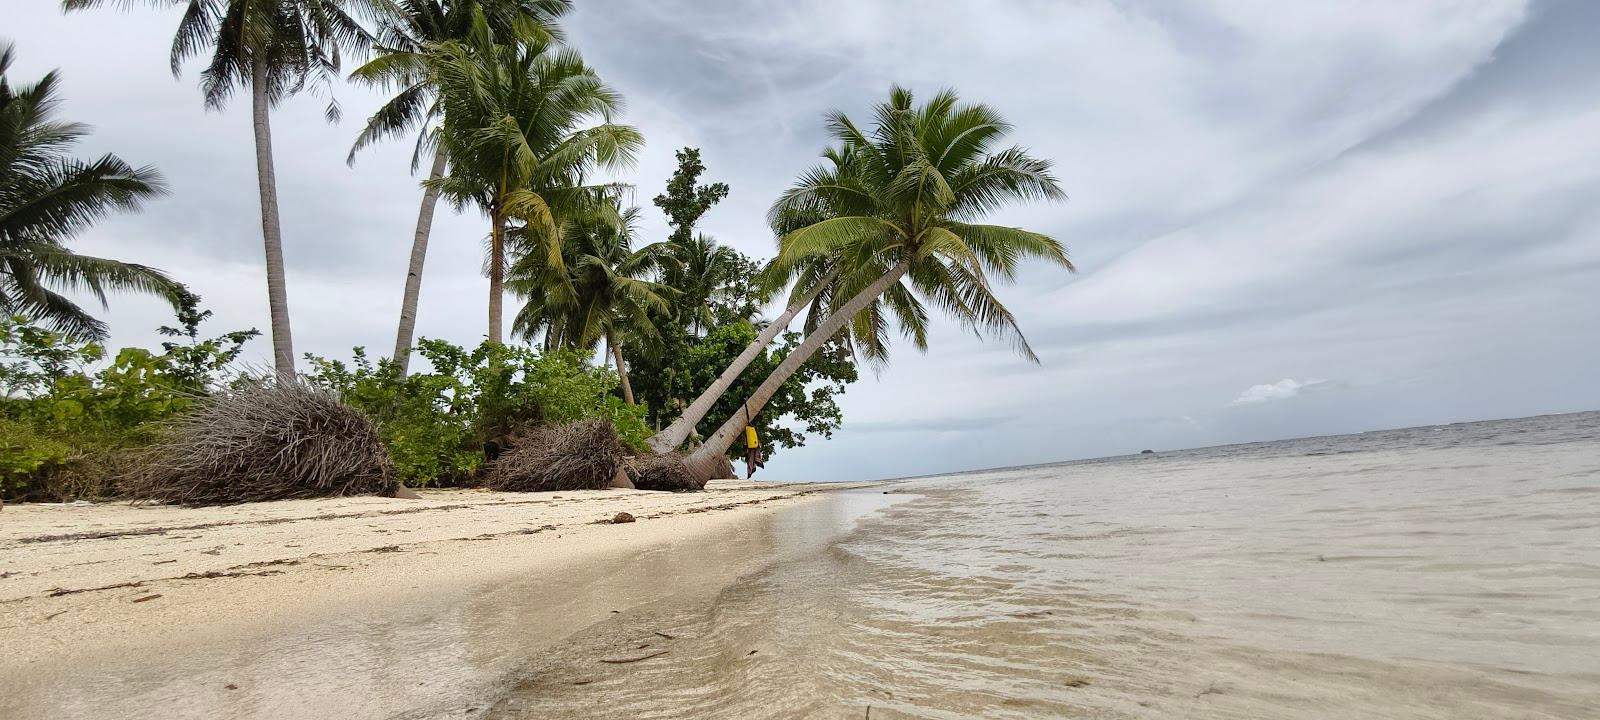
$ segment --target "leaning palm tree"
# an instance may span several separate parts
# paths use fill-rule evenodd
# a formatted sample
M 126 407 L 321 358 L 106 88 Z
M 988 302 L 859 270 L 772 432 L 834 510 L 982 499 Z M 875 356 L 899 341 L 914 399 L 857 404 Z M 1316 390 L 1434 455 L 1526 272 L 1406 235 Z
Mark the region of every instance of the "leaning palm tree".
M 593 171 L 630 166 L 643 141 L 635 128 L 610 122 L 623 103 L 619 95 L 603 84 L 576 52 L 540 42 L 490 46 L 482 42 L 487 33 L 478 32 L 476 43 L 447 42 L 434 46 L 442 120 L 439 139 L 450 160 L 450 172 L 433 183 L 459 208 L 475 205 L 489 216 L 490 226 L 486 271 L 489 278 L 488 340 L 501 343 L 506 234 L 512 220 L 523 224 L 525 234 L 545 256 L 544 270 L 556 280 L 564 267 L 558 218 L 617 191 L 617 185 L 586 184 Z M 552 292 L 569 293 L 560 281 L 548 284 Z
M 631 246 L 638 220 L 638 208 L 620 211 L 613 200 L 586 212 L 576 213 L 562 224 L 563 269 L 553 271 L 546 266 L 548 258 L 539 242 L 513 243 L 533 251 L 521 254 L 508 273 L 510 289 L 525 300 L 513 323 L 513 334 L 531 341 L 542 333 L 547 347 L 592 350 L 603 340 L 618 369 L 624 402 L 635 403 L 621 341 L 624 337 L 646 344 L 660 340 L 656 320 L 668 312 L 675 291 L 667 285 L 650 280 L 657 272 L 677 266 L 671 242 L 655 242 L 636 249 Z M 513 231 L 514 239 L 525 234 L 521 231 Z M 552 277 L 560 286 L 552 288 Z
M 58 102 L 58 76 L 53 70 L 33 85 L 12 86 L 7 74 L 14 58 L 12 45 L 0 43 L 0 315 L 20 315 L 76 339 L 97 340 L 107 337 L 107 327 L 58 291 L 87 290 L 105 307 L 107 290 L 127 290 L 158 294 L 176 303 L 182 287 L 153 268 L 74 253 L 63 243 L 112 211 L 138 211 L 145 200 L 166 194 L 161 176 L 151 167 L 134 168 L 110 153 L 87 163 L 64 154 L 89 131 L 86 125 L 52 120 Z
M 347 162 L 353 165 L 357 152 L 383 139 L 416 134 L 411 171 L 416 172 L 425 156 L 433 155 L 428 180 L 436 181 L 444 175 L 448 159 L 437 140 L 437 124 L 443 111 L 437 102 L 438 90 L 429 45 L 453 40 L 468 41 L 476 18 L 481 17 L 490 34 L 505 41 L 552 41 L 561 39 L 554 21 L 571 9 L 570 0 L 396 0 L 392 13 L 381 19 L 376 56 L 351 73 L 351 80 L 397 92 L 373 114 L 351 148 Z M 420 288 L 433 217 L 440 191 L 438 184 L 425 182 L 409 261 L 393 357 L 401 376 L 406 374 L 411 353 Z
M 311 84 L 325 84 L 337 75 L 342 54 L 367 48 L 373 40 L 354 15 L 373 15 L 389 5 L 389 0 L 143 0 L 156 8 L 185 7 L 171 48 L 170 65 L 177 77 L 185 60 L 210 50 L 209 62 L 202 74 L 201 86 L 207 108 L 221 110 L 236 88 L 248 87 L 251 93 L 253 122 L 274 363 L 279 376 L 294 375 L 294 356 L 288 308 L 281 230 L 269 118 L 271 107 Z M 108 0 L 62 0 L 67 11 L 95 8 Z M 327 113 L 329 120 L 338 119 L 338 104 L 330 103 Z M 134 5 L 137 0 L 120 0 L 119 5 Z
M 788 354 L 743 404 L 688 458 L 691 469 L 708 480 L 748 416 L 758 414 L 773 392 L 819 350 L 842 332 L 870 357 L 883 357 L 888 320 L 892 317 L 918 346 L 925 346 L 927 314 L 924 298 L 979 334 L 987 332 L 1010 336 L 1021 355 L 1038 362 L 1011 313 L 992 293 L 991 278 L 1010 282 L 1024 258 L 1038 258 L 1069 270 L 1073 268 L 1061 243 L 1043 234 L 979 221 L 1010 201 L 1064 199 L 1048 161 L 1034 158 L 1019 147 L 993 148 L 1011 128 L 995 111 L 981 104 L 963 104 L 948 90 L 917 107 L 909 91 L 894 87 L 887 102 L 875 108 L 874 128 L 865 132 L 841 112 L 829 114 L 828 129 L 840 146 L 826 154 L 830 164 L 809 171 L 775 203 L 770 214 L 775 230 L 784 231 L 769 270 L 777 278 L 801 273 L 815 279 L 821 267 L 833 267 L 825 312 L 803 342 Z M 809 224 L 787 230 L 797 217 Z

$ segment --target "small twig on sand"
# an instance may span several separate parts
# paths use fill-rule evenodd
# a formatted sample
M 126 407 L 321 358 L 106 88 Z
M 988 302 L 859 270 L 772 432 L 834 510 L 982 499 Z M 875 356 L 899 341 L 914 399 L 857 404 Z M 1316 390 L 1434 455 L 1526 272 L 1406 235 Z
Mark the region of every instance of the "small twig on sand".
M 663 649 L 658 651 L 640 656 L 625 658 L 602 658 L 599 662 L 611 664 L 623 664 L 636 662 L 667 654 L 668 650 Z
M 670 634 L 658 631 L 653 631 L 653 634 L 661 637 L 667 639 L 675 639 L 675 636 Z
M 133 603 L 141 603 L 163 597 L 161 594 L 152 594 L 130 600 Z

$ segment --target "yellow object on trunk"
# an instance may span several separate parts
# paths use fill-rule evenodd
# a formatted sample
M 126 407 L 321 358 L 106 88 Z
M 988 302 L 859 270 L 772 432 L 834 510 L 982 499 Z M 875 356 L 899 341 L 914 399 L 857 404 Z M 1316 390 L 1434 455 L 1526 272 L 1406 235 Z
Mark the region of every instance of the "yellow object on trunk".
M 745 438 L 747 448 L 758 448 L 759 446 L 758 438 L 756 430 L 751 426 L 745 426 Z

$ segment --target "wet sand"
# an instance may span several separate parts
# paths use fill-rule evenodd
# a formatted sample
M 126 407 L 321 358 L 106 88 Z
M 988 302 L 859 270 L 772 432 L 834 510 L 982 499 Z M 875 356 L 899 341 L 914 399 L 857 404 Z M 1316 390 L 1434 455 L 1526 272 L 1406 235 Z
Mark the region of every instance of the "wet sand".
M 769 562 L 771 517 L 843 485 L 721 483 L 703 493 L 677 494 L 617 490 L 544 494 L 428 490 L 419 501 L 367 498 L 249 504 L 225 508 L 194 509 L 117 504 L 8 506 L 0 516 L 0 667 L 0 717 L 376 717 L 461 713 L 513 677 L 538 648 L 662 597 L 690 603 L 697 592 L 715 593 L 739 576 Z M 636 523 L 610 524 L 619 511 L 633 514 Z

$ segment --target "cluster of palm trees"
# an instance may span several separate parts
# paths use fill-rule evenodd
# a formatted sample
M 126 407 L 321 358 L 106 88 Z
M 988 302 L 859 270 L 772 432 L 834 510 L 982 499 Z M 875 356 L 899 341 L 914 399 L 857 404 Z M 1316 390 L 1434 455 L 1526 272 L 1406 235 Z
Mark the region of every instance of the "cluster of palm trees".
M 487 216 L 488 339 L 503 342 L 502 297 L 507 289 L 525 301 L 511 323 L 514 336 L 546 346 L 596 350 L 603 341 L 621 376 L 624 399 L 633 402 L 623 341 L 648 343 L 672 299 L 692 298 L 684 323 L 694 331 L 710 322 L 705 305 L 724 291 L 731 252 L 682 226 L 671 240 L 636 247 L 637 209 L 622 206 L 623 185 L 597 180 L 600 173 L 629 167 L 643 143 L 639 130 L 615 121 L 623 102 L 564 41 L 557 22 L 570 8 L 570 0 L 146 0 L 156 7 L 185 7 L 170 53 L 174 73 L 188 57 L 210 53 L 201 81 L 207 106 L 219 107 L 240 87 L 251 92 L 275 365 L 280 375 L 292 375 L 294 363 L 272 153 L 269 109 L 305 87 L 332 82 L 343 56 L 370 53 L 350 78 L 395 93 L 370 118 L 350 150 L 351 163 L 363 148 L 388 138 L 413 137 L 413 171 L 427 163 L 393 356 L 403 374 L 411 351 L 420 285 L 434 210 L 440 198 Z M 838 111 L 826 117 L 833 147 L 773 204 L 769 217 L 779 252 L 761 273 L 764 294 L 791 288 L 785 309 L 761 330 L 754 342 L 650 444 L 659 453 L 679 448 L 758 353 L 804 312 L 806 339 L 785 357 L 759 388 L 688 457 L 690 466 L 709 479 L 740 428 L 794 372 L 829 342 L 845 342 L 868 361 L 884 362 L 894 327 L 924 350 L 932 309 L 943 311 L 976 332 L 1009 336 L 1023 356 L 1036 361 L 1011 312 L 993 295 L 993 281 L 1011 281 L 1023 260 L 1038 259 L 1071 270 L 1063 245 L 1046 235 L 982 221 L 1008 202 L 1063 198 L 1050 164 L 1017 147 L 998 147 L 1011 127 L 987 105 L 962 103 L 948 90 L 918 105 L 909 91 L 895 87 L 865 128 Z M 48 258 L 51 229 L 12 231 L 12 213 L 0 207 L 0 305 L 38 309 L 64 299 L 40 293 L 39 262 L 7 249 L 11 243 L 33 243 L 28 252 Z M 109 156 L 81 173 L 104 186 L 99 203 L 57 221 L 56 240 L 113 206 L 132 207 L 161 188 L 152 170 L 132 170 Z M 174 283 L 146 267 L 90 272 L 91 258 L 51 269 L 58 282 L 170 292 Z M 0 134 L 16 101 L 48 105 L 52 77 L 26 93 L 0 92 Z M 63 0 L 68 11 L 99 6 L 106 0 Z M 42 174 L 38 182 L 68 182 Z

